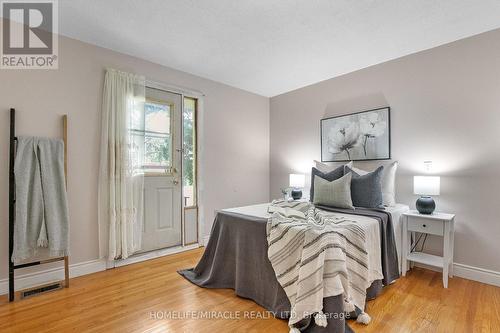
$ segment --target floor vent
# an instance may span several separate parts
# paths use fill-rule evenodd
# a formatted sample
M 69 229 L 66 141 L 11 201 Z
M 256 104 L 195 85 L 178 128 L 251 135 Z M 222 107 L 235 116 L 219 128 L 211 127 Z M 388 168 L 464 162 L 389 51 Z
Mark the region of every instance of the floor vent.
M 62 289 L 62 282 L 56 282 L 54 283 L 48 284 L 43 286 L 33 287 L 35 288 L 28 289 L 21 291 L 21 299 L 32 297 L 38 295 L 52 291 Z

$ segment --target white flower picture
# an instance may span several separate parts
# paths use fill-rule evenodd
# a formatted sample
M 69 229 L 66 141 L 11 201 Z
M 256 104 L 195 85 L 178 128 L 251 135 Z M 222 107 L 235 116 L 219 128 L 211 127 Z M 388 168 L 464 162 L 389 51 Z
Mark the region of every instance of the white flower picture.
M 361 112 L 343 116 L 329 118 L 321 120 L 322 161 L 329 161 L 390 159 L 390 107 L 384 108 Z
M 367 155 L 367 148 L 368 140 L 376 138 L 384 134 L 387 128 L 387 124 L 377 112 L 370 112 L 359 116 L 359 124 L 362 137 L 363 136 L 362 140 L 363 150 L 366 157 Z
M 333 126 L 333 127 L 329 129 L 327 146 L 328 148 L 328 152 L 332 154 L 340 154 L 344 153 L 347 155 L 347 159 L 351 160 L 350 151 L 351 150 L 360 145 L 362 137 L 361 137 L 359 125 L 358 123 L 347 121 L 340 121 Z

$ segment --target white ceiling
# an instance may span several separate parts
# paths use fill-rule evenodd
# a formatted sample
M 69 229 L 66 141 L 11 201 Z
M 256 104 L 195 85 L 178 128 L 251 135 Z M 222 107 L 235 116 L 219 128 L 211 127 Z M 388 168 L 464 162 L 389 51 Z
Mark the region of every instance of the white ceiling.
M 61 34 L 220 82 L 265 96 L 273 96 L 372 65 L 500 27 L 500 0 L 229 0 L 60 0 L 60 30 Z

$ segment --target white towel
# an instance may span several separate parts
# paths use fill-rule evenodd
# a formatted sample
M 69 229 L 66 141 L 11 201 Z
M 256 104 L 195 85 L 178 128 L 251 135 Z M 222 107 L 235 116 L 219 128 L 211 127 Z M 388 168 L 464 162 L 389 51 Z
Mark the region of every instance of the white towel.
M 16 187 L 16 206 L 14 230 L 14 245 L 12 260 L 18 262 L 34 256 L 40 247 L 48 247 L 50 257 L 57 257 L 69 255 L 69 221 L 64 172 L 64 145 L 63 140 L 31 137 L 18 137 L 17 150 L 14 167 Z

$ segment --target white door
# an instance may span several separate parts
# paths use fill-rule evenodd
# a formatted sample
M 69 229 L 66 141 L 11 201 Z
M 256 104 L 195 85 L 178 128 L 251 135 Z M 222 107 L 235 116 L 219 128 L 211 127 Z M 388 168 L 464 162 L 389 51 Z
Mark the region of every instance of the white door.
M 182 216 L 181 164 L 182 124 L 181 120 L 182 110 L 182 95 L 151 88 L 146 88 L 145 125 L 145 162 L 144 225 L 141 252 L 150 251 L 174 246 L 182 244 Z

